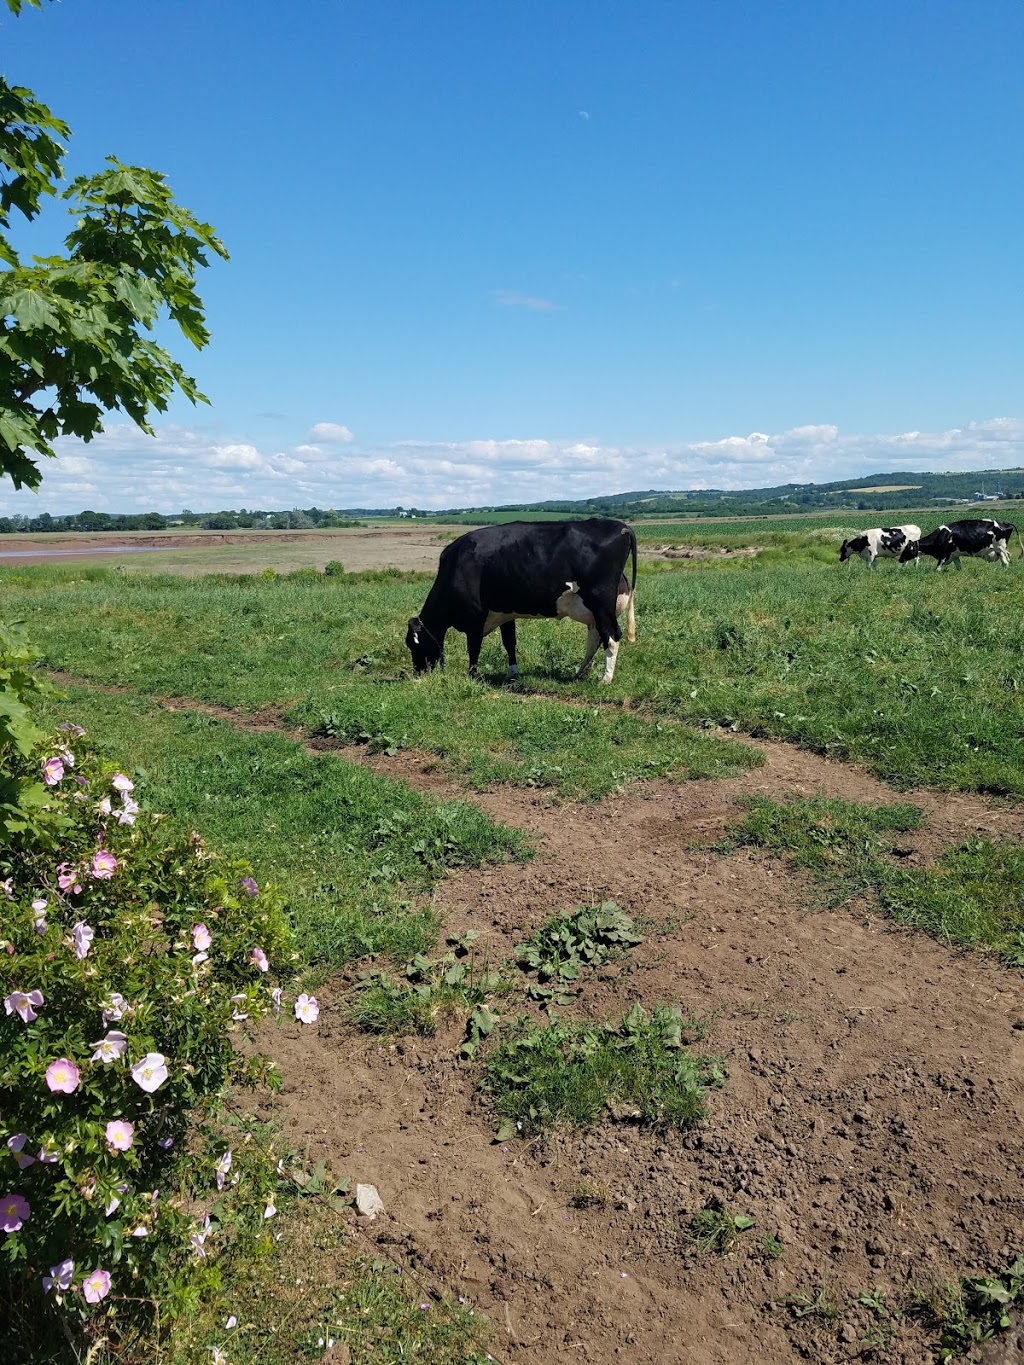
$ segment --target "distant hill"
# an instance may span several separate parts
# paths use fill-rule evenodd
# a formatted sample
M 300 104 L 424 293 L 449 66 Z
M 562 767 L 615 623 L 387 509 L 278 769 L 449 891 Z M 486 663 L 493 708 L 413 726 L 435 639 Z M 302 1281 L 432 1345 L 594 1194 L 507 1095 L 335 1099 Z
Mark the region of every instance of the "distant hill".
M 431 512 L 431 518 L 464 521 L 532 514 L 585 516 L 610 515 L 632 520 L 667 516 L 766 516 L 820 509 L 885 511 L 902 508 L 969 504 L 1024 498 L 1024 468 L 957 473 L 883 472 L 827 483 L 796 483 L 746 490 L 644 490 L 605 495 L 583 500 L 551 500 L 534 503 Z
M 827 483 L 790 484 L 747 490 L 643 490 L 610 494 L 582 500 L 560 500 L 429 511 L 413 507 L 258 510 L 185 511 L 168 516 L 156 512 L 124 515 L 90 511 L 62 516 L 0 516 L 0 533 L 27 532 L 158 530 L 170 527 L 199 527 L 215 530 L 246 529 L 332 529 L 360 524 L 357 519 L 387 517 L 413 518 L 464 524 L 508 521 L 520 517 L 555 519 L 565 517 L 612 516 L 634 521 L 669 516 L 717 517 L 770 516 L 816 510 L 859 511 L 938 507 L 1024 499 L 1024 468 L 953 473 L 887 472 Z

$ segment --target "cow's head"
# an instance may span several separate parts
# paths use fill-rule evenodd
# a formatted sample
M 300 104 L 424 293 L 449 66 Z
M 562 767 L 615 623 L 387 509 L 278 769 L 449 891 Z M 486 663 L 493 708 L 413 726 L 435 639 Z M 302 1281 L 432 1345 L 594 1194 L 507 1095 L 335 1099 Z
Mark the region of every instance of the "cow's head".
M 406 637 L 406 644 L 411 653 L 415 672 L 419 674 L 434 668 L 441 659 L 441 647 L 434 635 L 425 627 L 421 618 L 417 616 L 409 619 Z
M 920 540 L 908 540 L 903 549 L 899 557 L 899 563 L 904 564 L 912 561 L 918 558 L 920 554 Z
M 840 563 L 845 562 L 857 552 L 853 549 L 853 541 L 848 539 L 843 541 L 840 550 Z

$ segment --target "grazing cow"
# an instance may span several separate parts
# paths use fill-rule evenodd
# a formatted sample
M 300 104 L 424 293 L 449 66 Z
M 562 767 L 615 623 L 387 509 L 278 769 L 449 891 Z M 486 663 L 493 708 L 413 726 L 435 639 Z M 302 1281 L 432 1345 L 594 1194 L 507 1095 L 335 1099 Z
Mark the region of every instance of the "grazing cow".
M 579 521 L 519 522 L 483 527 L 461 536 L 442 551 L 437 574 L 420 614 L 409 621 L 406 639 L 417 674 L 442 663 L 445 634 L 451 627 L 466 634 L 471 676 L 475 674 L 483 637 L 499 628 L 508 657 L 508 677 L 517 677 L 515 623 L 516 619 L 570 617 L 588 627 L 586 654 L 576 677 L 586 677 L 599 644 L 605 649 L 605 666 L 602 682 L 612 682 L 621 632 L 617 617 L 626 609 L 628 640 L 635 640 L 634 597 L 638 548 L 633 530 L 619 520 L 595 519 Z M 632 582 L 627 584 L 623 570 L 632 554 Z
M 879 526 L 870 531 L 863 531 L 848 541 L 844 541 L 840 547 L 840 565 L 857 554 L 865 561 L 869 569 L 874 569 L 875 560 L 902 560 L 902 554 L 911 541 L 920 541 L 920 528 L 908 522 L 907 526 Z
M 937 571 L 943 569 L 952 561 L 957 569 L 961 569 L 960 555 L 981 558 L 991 562 L 998 561 L 1005 567 L 1009 566 L 1008 540 L 1016 533 L 1024 558 L 1024 544 L 1015 525 L 987 518 L 961 520 L 942 525 L 925 537 L 911 540 L 901 553 L 901 563 L 926 555 L 935 558 Z
M 850 539 L 843 541 L 840 551 L 840 562 L 845 562 L 854 555 L 860 555 L 866 562 L 869 569 L 874 568 L 876 558 L 897 558 L 904 564 L 902 556 L 908 543 L 920 540 L 922 532 L 917 525 L 908 524 L 900 526 L 870 529 Z

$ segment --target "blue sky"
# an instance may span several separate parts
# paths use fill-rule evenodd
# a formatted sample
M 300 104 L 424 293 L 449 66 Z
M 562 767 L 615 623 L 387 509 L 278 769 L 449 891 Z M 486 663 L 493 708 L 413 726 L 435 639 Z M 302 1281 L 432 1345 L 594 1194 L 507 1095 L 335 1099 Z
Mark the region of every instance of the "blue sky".
M 663 487 L 732 487 L 853 476 L 882 469 L 971 468 L 1024 463 L 1022 72 L 1024 9 L 1017 0 L 632 0 L 321 0 L 290 6 L 258 0 L 66 0 L 0 21 L 0 66 L 11 81 L 31 86 L 73 128 L 68 171 L 95 170 L 107 153 L 166 172 L 179 199 L 217 227 L 233 257 L 201 279 L 214 341 L 204 353 L 175 348 L 212 400 L 211 409 L 176 404 L 151 442 L 117 420 L 89 448 L 66 440 L 37 497 L 0 491 L 2 511 L 311 505 L 463 505 Z

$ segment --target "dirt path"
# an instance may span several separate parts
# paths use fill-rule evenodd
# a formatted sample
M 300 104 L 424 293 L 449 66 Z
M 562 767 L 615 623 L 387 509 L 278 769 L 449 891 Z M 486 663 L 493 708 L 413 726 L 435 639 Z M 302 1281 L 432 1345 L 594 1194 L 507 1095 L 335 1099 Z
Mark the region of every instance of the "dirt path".
M 277 1110 L 293 1142 L 380 1189 L 390 1216 L 372 1229 L 387 1251 L 470 1297 L 501 1329 L 497 1358 L 536 1365 L 562 1358 L 669 1365 L 872 1358 L 862 1338 L 879 1324 L 855 1296 L 880 1287 L 895 1301 L 909 1289 L 998 1268 L 1018 1253 L 1024 1217 L 1024 1009 L 1021 974 L 893 927 L 862 908 L 813 912 L 811 890 L 783 865 L 742 853 L 722 858 L 700 851 L 738 816 L 737 797 L 752 791 L 791 796 L 827 792 L 867 801 L 895 799 L 892 791 L 859 770 L 776 744 L 760 745 L 767 765 L 735 780 L 649 785 L 592 806 L 555 806 L 534 795 L 505 790 L 475 798 L 490 814 L 531 830 L 540 849 L 532 864 L 461 872 L 447 879 L 436 898 L 452 930 L 478 929 L 484 954 L 497 961 L 550 916 L 592 898 L 611 897 L 656 926 L 638 950 L 585 986 L 578 1008 L 595 1017 L 617 1016 L 633 1003 L 677 1002 L 712 1024 L 707 1047 L 728 1060 L 730 1076 L 703 1128 L 689 1137 L 659 1136 L 620 1123 L 536 1146 L 492 1144 L 493 1123 L 466 1070 L 453 1061 L 457 1038 L 371 1042 L 344 1023 L 341 996 L 328 990 L 316 1038 L 294 1026 L 274 1035 L 273 1049 L 287 1080 Z M 973 832 L 1023 837 L 1022 812 L 980 798 L 917 792 L 928 819 L 911 858 L 922 860 Z M 697 1256 L 681 1235 L 690 1216 L 716 1196 L 757 1222 L 727 1257 Z M 442 795 L 452 790 L 403 755 L 372 763 Z M 886 1359 L 925 1360 L 925 1335 L 909 1325 Z M 821 1292 L 839 1315 L 797 1317 L 786 1298 Z M 572 1200 L 583 1179 L 605 1193 L 603 1205 L 577 1209 Z M 783 1243 L 782 1257 L 770 1261 L 758 1249 L 769 1232 Z
M 333 749 L 440 797 L 468 796 L 495 818 L 529 830 L 539 851 L 532 862 L 456 872 L 435 893 L 450 931 L 478 930 L 481 957 L 508 962 L 516 944 L 554 915 L 591 899 L 613 898 L 645 922 L 645 943 L 585 983 L 575 1011 L 600 1019 L 618 1016 L 633 1004 L 677 1003 L 711 1027 L 704 1047 L 727 1060 L 729 1079 L 711 1098 L 709 1119 L 689 1136 L 661 1135 L 611 1121 L 589 1135 L 559 1134 L 545 1144 L 493 1143 L 494 1122 L 469 1070 L 455 1060 L 459 1034 L 380 1042 L 346 1023 L 344 979 L 323 986 L 319 1024 L 269 1030 L 263 1042 L 285 1075 L 283 1094 L 267 1103 L 295 1148 L 379 1189 L 389 1214 L 366 1229 L 387 1254 L 452 1292 L 466 1294 L 496 1325 L 495 1359 L 533 1365 L 564 1359 L 603 1365 L 718 1365 L 883 1358 L 866 1338 L 884 1325 L 856 1297 L 881 1288 L 893 1304 L 917 1289 L 999 1269 L 1021 1252 L 1024 1221 L 1024 974 L 896 927 L 859 906 L 820 911 L 810 886 L 783 863 L 743 852 L 723 857 L 709 852 L 752 792 L 783 798 L 829 794 L 867 802 L 912 799 L 927 815 L 923 829 L 903 839 L 918 864 L 971 835 L 1024 839 L 1024 808 L 984 797 L 921 791 L 903 797 L 864 771 L 778 743 L 748 740 L 766 757 L 764 765 L 732 779 L 639 784 L 596 805 L 556 804 L 542 794 L 509 788 L 467 795 L 421 754 L 374 755 L 327 740 L 310 742 L 271 710 L 255 715 L 165 698 L 170 709 L 197 709 L 248 730 L 285 732 L 311 749 Z M 727 1256 L 699 1255 L 684 1240 L 686 1223 L 712 1198 L 756 1220 Z M 883 1359 L 908 1363 L 929 1360 L 925 1330 L 907 1322 Z M 777 1260 L 761 1249 L 768 1234 L 783 1245 Z M 600 1202 L 576 1207 L 582 1181 Z M 999 1361 L 1018 1358 L 1004 1339 Z

